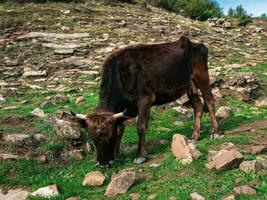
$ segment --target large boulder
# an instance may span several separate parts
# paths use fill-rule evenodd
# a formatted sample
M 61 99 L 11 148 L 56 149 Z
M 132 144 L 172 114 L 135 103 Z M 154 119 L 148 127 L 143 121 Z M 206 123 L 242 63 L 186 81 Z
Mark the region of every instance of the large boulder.
M 116 196 L 119 194 L 123 194 L 123 193 L 127 192 L 127 191 L 131 186 L 134 183 L 135 179 L 135 172 L 130 170 L 124 170 L 115 175 L 112 179 L 106 190 L 105 195 L 105 196 L 109 197 Z

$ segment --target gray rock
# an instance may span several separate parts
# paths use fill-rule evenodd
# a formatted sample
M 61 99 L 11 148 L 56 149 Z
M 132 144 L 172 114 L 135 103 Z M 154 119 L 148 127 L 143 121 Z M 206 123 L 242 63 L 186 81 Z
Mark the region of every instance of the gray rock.
M 105 175 L 98 171 L 94 171 L 92 172 L 91 172 L 87 174 L 86 175 L 83 181 L 82 185 L 85 186 L 98 186 L 103 185 L 104 182 L 106 178 Z
M 257 193 L 255 189 L 254 189 L 248 185 L 242 185 L 244 186 L 239 186 L 234 188 L 233 191 L 235 195 L 256 195 L 256 193 Z
M 261 164 L 262 168 L 267 169 L 267 155 L 260 155 L 256 157 L 256 160 Z
M 195 192 L 193 193 L 191 193 L 190 196 L 190 200 L 205 200 L 205 198 L 197 193 Z
M 252 160 L 254 161 L 244 161 L 240 164 L 239 169 L 244 172 L 247 173 L 256 172 L 260 170 L 261 168 L 261 164 L 256 160 Z
M 67 43 L 63 44 L 49 43 L 45 43 L 41 45 L 44 47 L 55 49 L 55 53 L 57 49 L 57 52 L 59 52 L 60 50 L 67 51 L 65 50 L 72 51 L 73 54 L 73 49 L 81 47 L 81 45 Z
M 7 153 L 0 153 L 0 159 L 7 160 L 14 160 L 20 158 L 18 155 Z
M 151 168 L 156 168 L 160 166 L 160 164 L 158 163 L 153 163 L 148 166 Z
M 59 192 L 56 185 L 51 185 L 44 187 L 40 188 L 34 192 L 30 194 L 33 195 L 31 196 L 38 197 L 49 198 L 54 197 L 59 195 Z
M 109 197 L 116 196 L 119 194 L 123 194 L 123 193 L 127 192 L 127 191 L 131 186 L 134 183 L 135 179 L 135 172 L 131 171 L 121 171 L 113 177 L 111 181 L 106 190 L 105 195 L 105 196 Z

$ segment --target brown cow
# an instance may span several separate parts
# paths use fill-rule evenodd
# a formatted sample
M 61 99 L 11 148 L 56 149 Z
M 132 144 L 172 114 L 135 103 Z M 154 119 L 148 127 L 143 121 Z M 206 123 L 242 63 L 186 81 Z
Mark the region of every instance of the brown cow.
M 182 36 L 178 41 L 167 43 L 131 46 L 120 50 L 110 55 L 103 65 L 102 79 L 100 87 L 100 96 L 98 105 L 94 113 L 86 115 L 77 114 L 76 116 L 82 119 L 96 147 L 97 153 L 97 160 L 100 165 L 106 165 L 115 159 L 118 154 L 122 136 L 124 131 L 124 123 L 127 118 L 132 118 L 137 116 L 137 130 L 139 138 L 138 151 L 134 163 L 141 163 L 145 161 L 147 154 L 145 150 L 145 135 L 148 125 L 150 108 L 155 105 L 161 105 L 173 101 L 187 93 L 194 110 L 195 121 L 192 139 L 198 140 L 200 136 L 200 126 L 203 110 L 203 106 L 200 100 L 197 90 L 200 89 L 210 114 L 212 125 L 212 137 L 218 137 L 217 123 L 214 112 L 214 99 L 210 89 L 207 61 L 208 55 L 208 48 L 203 44 L 191 42 L 187 37 Z

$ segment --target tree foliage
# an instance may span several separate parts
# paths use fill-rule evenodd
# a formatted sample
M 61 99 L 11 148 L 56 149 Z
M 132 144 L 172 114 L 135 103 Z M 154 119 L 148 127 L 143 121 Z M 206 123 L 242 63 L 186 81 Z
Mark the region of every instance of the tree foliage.
M 241 26 L 245 26 L 252 21 L 251 17 L 243 7 L 242 5 L 238 5 L 235 9 L 231 8 L 228 11 L 228 16 L 231 17 L 237 18 L 239 22 L 238 25 Z

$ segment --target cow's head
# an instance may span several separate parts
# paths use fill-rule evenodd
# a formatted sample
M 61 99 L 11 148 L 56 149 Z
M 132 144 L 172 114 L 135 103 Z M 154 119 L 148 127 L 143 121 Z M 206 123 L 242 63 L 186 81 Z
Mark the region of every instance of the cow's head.
M 95 145 L 96 149 L 97 157 L 97 161 L 101 166 L 105 166 L 110 164 L 116 157 L 116 147 L 117 149 L 120 142 L 120 138 L 121 138 L 118 134 L 118 120 L 124 116 L 124 112 L 118 113 L 100 112 L 98 112 L 87 115 L 75 114 L 75 116 L 81 120 L 84 126 L 88 131 Z

